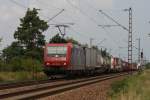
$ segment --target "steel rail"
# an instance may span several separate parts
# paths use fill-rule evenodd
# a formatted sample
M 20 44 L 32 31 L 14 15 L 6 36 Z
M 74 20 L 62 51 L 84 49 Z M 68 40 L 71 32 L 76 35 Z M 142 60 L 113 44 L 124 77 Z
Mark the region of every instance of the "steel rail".
M 16 88 L 25 86 L 29 86 L 34 85 L 47 83 L 51 82 L 55 82 L 59 80 L 63 80 L 62 79 L 52 80 L 45 79 L 47 80 L 31 80 L 27 81 L 15 82 L 6 83 L 0 84 L 0 90 L 8 89 L 12 88 Z
M 30 90 L 17 92 L 8 94 L 0 95 L 0 99 L 24 99 L 22 100 L 31 99 L 40 98 L 42 97 L 49 96 L 59 93 L 73 89 L 84 86 L 95 83 L 106 80 L 118 77 L 129 74 L 127 73 L 122 73 L 124 74 L 120 73 L 122 74 L 118 73 L 120 74 L 113 74 L 101 76 L 97 77 L 84 79 L 71 82 L 67 82 L 62 84 L 58 84 L 50 86 L 43 87 Z

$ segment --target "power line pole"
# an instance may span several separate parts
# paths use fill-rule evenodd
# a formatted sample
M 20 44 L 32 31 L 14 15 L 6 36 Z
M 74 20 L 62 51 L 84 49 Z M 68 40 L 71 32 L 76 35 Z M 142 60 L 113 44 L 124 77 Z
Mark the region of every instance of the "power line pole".
M 133 40 L 132 33 L 132 8 L 128 8 L 130 9 L 126 9 L 123 11 L 128 11 L 129 13 L 129 28 L 128 41 L 128 67 L 134 68 L 132 66 L 132 47 L 133 49 L 132 40 Z M 130 65 L 131 63 L 131 67 Z
M 131 64 L 131 69 L 132 67 L 132 8 L 129 8 L 128 12 L 129 10 L 129 28 L 128 41 L 128 64 Z M 129 65 L 128 66 L 129 68 Z

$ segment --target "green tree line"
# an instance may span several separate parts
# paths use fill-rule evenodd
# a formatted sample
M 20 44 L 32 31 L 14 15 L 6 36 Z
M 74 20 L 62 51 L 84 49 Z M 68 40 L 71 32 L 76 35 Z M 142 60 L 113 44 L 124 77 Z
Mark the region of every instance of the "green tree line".
M 42 66 L 43 50 L 43 46 L 45 45 L 45 41 L 44 37 L 43 32 L 47 30 L 49 26 L 48 26 L 47 22 L 41 19 L 38 15 L 38 9 L 32 8 L 34 9 L 28 9 L 24 17 L 20 19 L 20 24 L 19 26 L 14 33 L 14 37 L 15 41 L 12 42 L 11 45 L 3 49 L 0 64 L 1 71 L 17 71 L 21 70 L 30 71 L 32 70 L 35 65 L 39 71 L 40 70 L 40 66 Z

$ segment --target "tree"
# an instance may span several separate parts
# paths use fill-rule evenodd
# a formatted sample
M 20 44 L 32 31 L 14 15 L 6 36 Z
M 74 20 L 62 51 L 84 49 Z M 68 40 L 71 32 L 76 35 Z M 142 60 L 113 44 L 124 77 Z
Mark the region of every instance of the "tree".
M 43 48 L 42 48 L 45 43 L 44 37 L 45 36 L 41 33 L 48 29 L 49 26 L 48 25 L 46 21 L 40 19 L 40 17 L 38 15 L 38 9 L 33 8 L 32 10 L 30 9 L 28 9 L 24 17 L 20 19 L 20 25 L 17 29 L 14 34 L 14 38 L 17 40 L 14 42 L 9 46 L 3 50 L 3 56 L 6 62 L 10 62 L 14 57 L 27 58 L 33 57 L 34 59 L 39 60 L 41 61 L 43 54 Z
M 81 45 L 78 41 L 72 38 L 67 37 L 66 41 L 70 43 L 77 44 L 77 45 Z
M 27 50 L 31 50 L 35 48 L 40 48 L 45 44 L 44 35 L 41 33 L 48 29 L 49 25 L 48 27 L 47 21 L 46 23 L 45 21 L 40 19 L 38 15 L 38 9 L 33 8 L 33 10 L 28 9 L 25 15 L 26 16 L 20 19 L 21 23 L 20 25 L 17 29 L 14 34 L 14 38 L 23 46 L 26 47 Z
M 103 50 L 101 48 L 101 53 L 103 57 L 110 57 L 110 55 L 107 51 L 107 49 Z
M 55 36 L 50 39 L 49 43 L 67 43 L 66 39 L 62 38 L 59 34 L 56 34 Z
M 55 35 L 55 36 L 50 39 L 49 43 L 71 43 L 75 44 L 80 45 L 80 43 L 74 39 L 69 37 L 66 38 L 66 39 L 62 37 L 58 34 Z
M 11 45 L 4 49 L 3 50 L 3 55 L 2 55 L 6 61 L 7 62 L 8 62 L 14 57 L 18 57 L 24 55 L 24 51 L 25 52 L 23 48 L 23 46 L 22 48 L 18 42 L 13 42 Z

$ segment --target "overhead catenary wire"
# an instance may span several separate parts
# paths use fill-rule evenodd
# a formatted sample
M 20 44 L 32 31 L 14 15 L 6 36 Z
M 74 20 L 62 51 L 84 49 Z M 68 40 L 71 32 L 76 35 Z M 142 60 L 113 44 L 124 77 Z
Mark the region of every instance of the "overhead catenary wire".
M 111 20 L 119 26 L 123 28 L 124 30 L 128 31 L 130 30 L 115 20 L 110 16 L 106 14 L 106 13 L 101 10 L 98 11 L 100 12 L 104 15 L 109 19 Z
M 47 22 L 50 22 L 52 20 L 65 11 L 65 9 L 62 9 L 61 11 L 56 14 L 52 17 L 47 20 Z
M 73 4 L 69 0 L 66 0 L 70 6 L 71 5 L 73 8 L 77 9 L 82 14 L 86 17 L 91 20 L 93 23 L 96 24 L 96 27 L 98 27 L 98 24 L 97 21 L 95 21 L 96 20 L 87 15 L 84 11 L 81 10 L 82 10 Z M 106 33 L 109 33 L 104 28 L 102 28 Z M 114 42 L 115 45 L 119 44 L 117 42 Z M 108 35 L 108 34 L 107 35 Z M 111 38 L 110 38 L 111 39 Z M 113 41 L 114 41 L 114 40 Z M 117 44 L 116 44 L 117 43 Z
M 84 34 L 84 35 L 81 33 L 75 30 L 74 28 L 70 27 L 69 28 L 70 30 L 76 33 L 79 33 L 77 34 L 80 38 L 80 36 L 85 36 L 83 37 L 90 38 L 88 36 Z
M 48 3 L 44 3 L 43 0 L 36 0 L 38 3 L 44 5 L 44 7 L 48 7 L 48 8 L 46 8 L 50 10 L 51 9 L 52 10 L 53 9 L 54 11 L 54 9 L 61 10 L 63 9 L 61 8 L 59 8 L 53 5 L 50 5 Z M 51 7 L 54 7 L 52 9 L 50 8 L 49 9 L 49 5 Z M 41 3 L 41 1 L 42 1 L 42 2 Z
M 29 8 L 28 7 L 22 4 L 17 2 L 18 1 L 12 0 L 8 0 L 11 2 L 15 4 L 20 7 L 24 8 L 25 9 Z
M 107 25 L 109 26 L 108 27 L 112 27 L 119 26 L 123 28 L 124 30 L 129 31 L 129 29 L 125 26 L 121 24 L 112 17 L 103 11 L 101 10 L 99 11 L 109 19 L 116 23 L 118 25 Z M 133 34 L 134 34 L 138 32 L 134 31 Z M 103 26 L 106 26 L 107 27 L 106 25 Z
M 116 44 L 117 48 L 119 48 L 119 46 L 117 46 L 118 42 L 112 38 L 112 37 L 108 31 L 103 27 L 102 28 L 105 32 L 107 35 L 107 37 L 108 35 L 110 39 Z
M 105 32 L 116 45 L 117 42 L 111 38 L 109 33 L 103 26 L 102 28 Z M 95 10 L 97 9 L 88 3 L 90 2 L 87 2 L 88 5 Z M 119 26 L 117 25 L 111 25 L 114 26 Z M 98 26 L 100 26 L 99 24 Z M 107 26 L 108 26 L 108 25 L 107 24 Z M 111 26 L 110 25 L 110 27 L 111 27 Z
M 67 1 L 69 5 L 78 10 L 81 14 L 85 16 L 89 19 L 94 23 L 96 23 L 97 26 L 97 22 L 94 20 L 96 19 L 94 19 L 88 16 L 90 15 L 87 14 L 75 5 L 73 4 L 68 0 L 65 1 Z
M 115 22 L 116 25 L 97 25 L 99 26 L 103 29 L 108 36 L 110 35 L 109 32 L 104 28 L 107 27 L 115 27 L 120 26 L 124 29 L 128 31 L 128 29 L 124 26 L 118 22 L 108 15 L 106 13 L 102 12 L 101 13 L 103 14 L 108 18 L 112 20 L 114 22 Z M 96 10 L 98 10 L 88 2 L 88 0 L 87 1 L 87 3 L 90 7 Z M 113 39 L 110 37 L 110 38 L 113 42 L 117 44 L 117 41 Z M 102 11 L 102 10 L 101 9 L 101 11 Z M 118 48 L 119 48 L 119 47 L 118 46 Z

